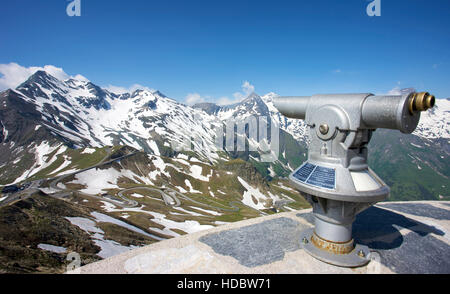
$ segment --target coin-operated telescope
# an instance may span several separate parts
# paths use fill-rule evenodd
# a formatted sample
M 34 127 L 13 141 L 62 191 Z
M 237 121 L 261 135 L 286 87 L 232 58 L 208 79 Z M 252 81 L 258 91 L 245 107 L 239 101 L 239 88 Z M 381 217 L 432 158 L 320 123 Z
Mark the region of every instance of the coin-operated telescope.
M 417 127 L 421 112 L 433 107 L 435 103 L 435 97 L 425 92 L 420 93 L 411 93 L 399 96 L 381 96 L 370 94 L 343 94 L 317 95 L 305 97 L 278 97 L 274 102 L 276 108 L 286 117 L 304 120 L 309 127 L 310 137 L 308 160 L 304 163 L 289 176 L 290 181 L 303 195 L 312 206 L 315 219 L 315 227 L 302 233 L 301 242 L 304 249 L 312 256 L 327 263 L 345 267 L 356 267 L 368 264 L 369 247 L 353 243 L 352 234 L 352 224 L 357 214 L 389 196 L 390 188 L 367 166 L 368 144 L 374 131 L 378 128 L 382 128 L 399 130 L 403 133 L 412 133 Z

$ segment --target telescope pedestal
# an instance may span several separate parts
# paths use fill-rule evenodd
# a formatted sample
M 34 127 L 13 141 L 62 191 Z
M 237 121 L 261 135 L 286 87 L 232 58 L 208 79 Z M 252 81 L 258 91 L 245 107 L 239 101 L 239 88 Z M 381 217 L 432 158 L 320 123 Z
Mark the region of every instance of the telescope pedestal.
M 356 214 L 371 206 L 373 203 L 367 203 L 347 202 L 334 200 L 307 195 L 306 199 L 312 204 L 315 221 L 315 227 L 302 232 L 300 239 L 303 249 L 312 256 L 320 260 L 337 266 L 348 267 L 358 267 L 366 265 L 369 261 L 369 248 L 366 246 L 355 244 L 352 238 L 352 224 L 355 218 Z
M 352 251 L 346 254 L 338 254 L 329 252 L 329 251 L 318 248 L 312 241 L 315 234 L 312 228 L 302 232 L 300 239 L 303 249 L 309 254 L 315 258 L 324 262 L 334 265 L 342 267 L 358 267 L 366 265 L 370 260 L 369 256 L 370 252 L 368 247 L 358 244 L 354 247 Z M 335 243 L 338 247 L 342 244 Z M 353 248 L 353 239 L 351 242 Z

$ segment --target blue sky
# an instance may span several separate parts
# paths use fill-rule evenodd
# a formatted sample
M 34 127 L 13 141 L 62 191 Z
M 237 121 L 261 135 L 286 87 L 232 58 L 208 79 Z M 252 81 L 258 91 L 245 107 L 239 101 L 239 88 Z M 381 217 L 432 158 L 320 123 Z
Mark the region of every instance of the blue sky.
M 362 92 L 385 93 L 395 88 L 414 87 L 420 90 L 427 90 L 439 97 L 450 97 L 450 0 L 381 0 L 381 17 L 370 17 L 365 13 L 369 0 L 250 1 L 142 0 L 113 1 L 81 0 L 81 17 L 69 17 L 66 13 L 67 0 L 17 0 L 1 2 L 0 25 L 3 29 L 0 41 L 0 64 L 16 63 L 24 67 L 51 65 L 61 68 L 70 75 L 81 74 L 98 85 L 128 87 L 137 84 L 156 89 L 177 100 L 184 101 L 188 94 L 198 94 L 198 100 L 232 100 L 246 80 L 259 95 L 272 91 L 282 95 L 309 95 L 318 93 Z

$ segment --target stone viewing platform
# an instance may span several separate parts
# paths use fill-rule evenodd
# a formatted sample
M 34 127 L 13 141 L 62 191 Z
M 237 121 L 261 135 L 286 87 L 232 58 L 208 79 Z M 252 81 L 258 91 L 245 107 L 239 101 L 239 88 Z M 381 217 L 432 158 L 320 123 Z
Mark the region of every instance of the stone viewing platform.
M 358 215 L 353 226 L 353 236 L 357 243 L 368 246 L 371 252 L 370 256 L 371 262 L 366 266 L 358 268 L 343 268 L 324 263 L 312 257 L 302 249 L 299 238 L 302 231 L 312 227 L 313 216 L 310 209 L 277 214 L 228 224 L 208 230 L 163 241 L 127 252 L 80 268 L 78 272 L 84 274 L 201 274 L 297 274 L 344 273 L 348 274 L 383 273 L 415 274 L 424 273 L 450 273 L 450 202 L 426 201 L 417 202 L 389 202 L 379 203 Z

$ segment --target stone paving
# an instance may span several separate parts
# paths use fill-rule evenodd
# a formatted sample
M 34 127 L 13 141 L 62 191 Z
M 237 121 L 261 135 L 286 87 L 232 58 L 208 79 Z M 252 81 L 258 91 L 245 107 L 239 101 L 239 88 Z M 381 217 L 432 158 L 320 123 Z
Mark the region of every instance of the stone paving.
M 245 274 L 258 273 L 262 274 L 291 273 L 412 273 L 450 273 L 450 202 L 422 201 L 418 202 L 400 202 L 380 203 L 359 214 L 353 225 L 353 235 L 357 243 L 369 246 L 371 253 L 371 262 L 365 267 L 351 269 L 338 267 L 321 262 L 313 258 L 301 249 L 299 235 L 303 230 L 312 227 L 313 217 L 310 209 L 294 212 L 282 213 L 234 223 L 160 242 L 140 248 L 82 267 L 78 272 L 90 274 L 111 273 L 202 273 Z

